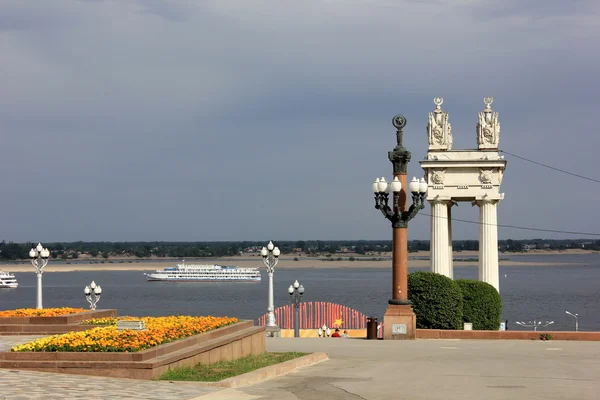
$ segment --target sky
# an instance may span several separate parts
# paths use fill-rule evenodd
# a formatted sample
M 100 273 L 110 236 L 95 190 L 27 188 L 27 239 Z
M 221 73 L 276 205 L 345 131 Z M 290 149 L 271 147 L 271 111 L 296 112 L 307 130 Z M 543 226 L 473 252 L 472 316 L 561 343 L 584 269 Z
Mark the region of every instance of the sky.
M 476 147 L 475 125 L 485 96 L 493 96 L 501 125 L 500 149 L 598 180 L 600 89 L 600 3 L 596 0 L 420 0 L 237 0 L 1 0 L 0 5 L 0 166 L 2 172 L 0 241 L 190 241 L 391 239 L 391 225 L 374 207 L 371 185 L 376 177 L 393 175 L 387 152 L 396 145 L 392 117 L 400 112 L 408 119 L 403 142 L 412 153 L 408 176 L 423 176 L 418 161 L 427 154 L 427 114 L 434 109 L 433 98 L 441 95 L 451 123 L 455 149 Z M 498 224 L 600 234 L 598 220 L 600 184 L 567 175 L 508 156 L 501 190 L 506 197 L 498 206 Z M 600 237 L 499 228 L 499 239 Z M 409 239 L 430 239 L 429 217 L 420 214 L 409 224 Z M 453 239 L 478 239 L 478 224 L 453 223 Z M 478 222 L 478 208 L 462 202 L 452 217 Z

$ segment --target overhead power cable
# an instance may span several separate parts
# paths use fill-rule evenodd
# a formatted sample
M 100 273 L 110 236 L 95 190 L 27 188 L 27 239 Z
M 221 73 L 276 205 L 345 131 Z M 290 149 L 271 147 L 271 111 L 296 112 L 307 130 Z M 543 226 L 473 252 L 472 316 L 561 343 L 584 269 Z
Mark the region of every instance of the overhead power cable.
M 600 180 L 599 180 L 592 178 L 587 177 L 579 174 L 574 173 L 558 168 L 554 167 L 541 163 L 513 154 L 504 150 L 499 150 L 499 152 L 504 153 L 516 158 L 547 168 L 567 174 L 573 176 L 578 177 L 582 179 L 588 180 L 593 182 L 600 183 Z
M 508 228 L 521 230 L 559 233 L 576 235 L 589 236 L 600 236 L 600 233 L 579 232 L 571 231 L 558 230 L 537 228 L 526 227 L 522 227 L 513 225 L 499 224 L 492 224 L 475 221 L 472 221 L 455 218 L 451 218 L 452 222 L 456 221 L 461 222 L 474 224 L 481 225 L 488 225 L 495 226 L 503 228 Z M 416 215 L 423 216 L 431 216 L 431 214 L 424 213 L 420 213 Z M 448 217 L 437 216 L 436 218 L 448 219 Z

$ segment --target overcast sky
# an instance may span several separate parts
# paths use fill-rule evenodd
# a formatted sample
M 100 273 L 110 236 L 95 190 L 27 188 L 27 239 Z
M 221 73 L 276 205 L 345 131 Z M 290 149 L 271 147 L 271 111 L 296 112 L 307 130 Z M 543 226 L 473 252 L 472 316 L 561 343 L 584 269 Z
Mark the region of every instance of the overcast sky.
M 492 96 L 501 121 L 500 149 L 600 180 L 598 164 L 600 99 L 600 3 L 596 0 L 409 0 L 306 0 L 302 1 L 158 0 L 0 0 L 0 166 L 2 170 L 0 240 L 15 241 L 147 241 L 390 239 L 391 226 L 375 208 L 370 185 L 376 176 L 393 176 L 387 153 L 396 144 L 391 119 L 397 112 L 406 115 L 405 146 L 413 153 L 409 176 L 424 174 L 418 162 L 427 152 L 426 124 L 433 97 L 442 96 L 453 127 L 454 148 L 476 148 L 475 127 L 484 96 Z M 498 223 L 527 227 L 599 233 L 600 184 L 578 179 L 509 156 L 501 191 L 506 194 L 498 209 Z M 571 238 L 584 236 L 499 229 L 499 238 Z M 409 239 L 429 239 L 429 216 L 419 216 L 409 224 Z M 453 239 L 477 239 L 478 225 L 455 222 Z M 453 217 L 478 222 L 478 208 L 462 202 Z

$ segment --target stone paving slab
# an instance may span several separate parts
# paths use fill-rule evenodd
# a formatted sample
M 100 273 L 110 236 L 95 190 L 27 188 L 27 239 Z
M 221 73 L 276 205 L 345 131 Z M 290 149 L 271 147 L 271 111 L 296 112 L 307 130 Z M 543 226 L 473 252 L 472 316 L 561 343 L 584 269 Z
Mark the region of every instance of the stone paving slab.
M 39 338 L 48 336 L 49 335 L 36 336 L 30 335 L 32 336 L 26 335 L 10 335 L 6 336 L 0 336 L 0 352 L 8 352 L 14 346 L 18 344 L 22 344 L 30 342 L 35 340 Z
M 167 381 L 153 381 L 73 375 L 0 369 L 0 400 L 23 400 L 76 399 L 113 400 L 117 399 L 134 400 L 191 400 L 223 389 L 219 388 L 186 382 L 180 384 Z

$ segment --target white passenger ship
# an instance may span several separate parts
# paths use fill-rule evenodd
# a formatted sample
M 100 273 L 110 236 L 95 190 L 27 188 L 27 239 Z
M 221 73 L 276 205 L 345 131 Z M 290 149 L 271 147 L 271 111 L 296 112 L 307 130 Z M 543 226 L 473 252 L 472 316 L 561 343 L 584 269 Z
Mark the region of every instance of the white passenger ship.
M 260 271 L 256 268 L 241 268 L 233 266 L 223 266 L 215 264 L 211 265 L 205 264 L 201 265 L 181 263 L 176 265 L 176 267 L 168 267 L 161 270 L 157 270 L 152 273 L 144 273 L 148 281 L 167 281 L 190 282 L 234 281 L 261 281 L 261 276 Z
M 0 288 L 17 288 L 18 284 L 14 274 L 13 274 L 9 272 L 0 271 Z

